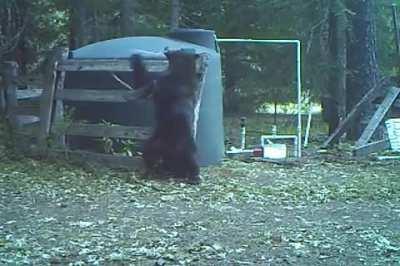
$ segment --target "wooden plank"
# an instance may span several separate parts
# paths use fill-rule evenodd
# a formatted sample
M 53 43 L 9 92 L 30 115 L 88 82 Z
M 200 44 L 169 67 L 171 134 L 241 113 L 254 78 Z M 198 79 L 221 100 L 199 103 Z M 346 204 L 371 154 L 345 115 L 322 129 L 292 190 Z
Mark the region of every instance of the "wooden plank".
M 78 101 L 97 102 L 114 102 L 121 103 L 138 98 L 144 93 L 141 90 L 133 91 L 114 89 L 109 90 L 87 89 L 67 89 L 62 91 L 57 91 L 56 96 L 56 100 Z
M 49 152 L 49 156 L 57 158 L 66 159 L 80 164 L 85 163 L 93 163 L 98 165 L 102 167 L 117 169 L 138 170 L 143 168 L 143 161 L 141 157 L 130 157 L 121 155 L 117 155 L 105 154 L 91 152 L 78 150 L 72 150 L 56 149 L 58 150 L 52 149 Z
M 58 67 L 58 61 L 65 57 L 68 53 L 68 48 L 61 47 L 53 50 L 52 52 L 53 54 L 50 60 L 49 67 L 45 67 L 49 71 L 47 79 L 46 86 L 42 92 L 40 100 L 40 128 L 38 134 L 38 140 L 40 149 L 42 149 L 41 152 L 44 152 L 47 148 L 47 139 L 49 136 L 52 123 L 53 110 L 57 83 L 58 73 L 57 69 Z
M 360 137 L 356 142 L 356 146 L 362 146 L 368 143 L 368 142 L 386 114 L 392 105 L 395 100 L 398 96 L 400 92 L 400 88 L 395 87 L 391 87 L 388 92 L 384 99 L 376 111 Z
M 39 116 L 40 110 L 40 106 L 36 105 L 22 105 L 24 106 L 19 106 L 13 109 L 12 112 L 16 114 L 14 115 L 35 115 Z
M 68 59 L 66 60 L 62 60 L 58 65 L 57 70 L 60 71 L 132 71 L 131 64 L 129 60 L 107 59 Z
M 41 95 L 43 91 L 43 89 L 19 89 L 16 91 L 17 95 L 17 99 L 20 100 L 33 100 L 40 99 Z
M 346 117 L 346 118 L 341 121 L 340 122 L 338 126 L 335 130 L 327 139 L 322 145 L 321 147 L 323 148 L 327 148 L 331 143 L 339 139 L 345 132 L 348 129 L 356 115 L 358 115 L 362 110 L 362 106 L 373 99 L 376 95 L 376 93 L 381 87 L 383 82 L 379 82 L 378 84 L 365 94 L 362 98 L 353 108 Z
M 126 126 L 114 125 L 110 126 L 106 125 L 96 124 L 81 124 L 77 123 L 71 125 L 67 130 L 66 135 L 74 135 L 94 137 L 103 137 L 126 138 L 131 138 L 141 140 L 145 140 L 149 138 L 151 134 L 151 128 L 141 127 Z
M 55 62 L 53 70 L 49 78 L 47 88 L 43 91 L 40 103 L 40 129 L 38 133 L 39 142 L 41 147 L 44 148 L 47 146 L 47 138 L 50 132 L 52 112 L 54 102 L 56 82 L 57 78 L 57 62 Z
M 61 91 L 57 91 L 56 98 L 60 100 L 75 101 L 101 102 L 127 102 L 126 98 L 129 93 L 129 91 L 113 89 L 114 90 L 107 90 L 85 89 L 69 89 Z
M 26 125 L 17 132 L 19 135 L 26 136 L 37 136 L 40 129 L 40 123 L 36 122 L 38 123 L 34 123 L 28 124 Z
M 16 124 L 19 130 L 20 129 L 25 125 L 29 125 L 32 124 L 37 123 L 41 120 L 40 119 L 38 116 L 30 115 L 16 115 Z
M 128 72 L 133 71 L 130 59 L 68 59 L 60 62 L 56 70 L 63 71 L 99 71 L 122 72 Z M 162 71 L 168 69 L 168 61 L 164 58 L 155 59 L 151 59 L 147 58 L 144 61 L 146 68 L 150 71 Z
M 388 139 L 383 139 L 385 140 L 382 140 L 366 144 L 366 145 L 359 146 L 354 149 L 353 154 L 356 156 L 366 156 L 374 152 L 376 152 L 388 149 L 390 148 L 390 143 Z
M 64 122 L 64 105 L 62 100 L 60 100 L 56 99 L 54 114 L 54 124 L 52 125 L 62 125 Z M 66 74 L 65 71 L 60 71 L 57 82 L 56 89 L 56 94 L 61 92 L 64 91 L 64 82 Z M 55 132 L 57 133 L 56 142 L 60 147 L 65 147 L 66 143 L 65 135 L 64 132 Z
M 11 61 L 3 62 L 5 71 L 4 75 L 5 89 L 5 95 L 7 103 L 6 106 L 7 106 L 6 113 L 8 119 L 9 119 L 11 126 L 15 128 L 17 126 L 16 121 L 16 116 L 13 110 L 15 110 L 18 104 L 17 97 L 17 92 L 16 94 L 17 88 L 16 81 L 18 74 L 18 64 L 15 62 Z

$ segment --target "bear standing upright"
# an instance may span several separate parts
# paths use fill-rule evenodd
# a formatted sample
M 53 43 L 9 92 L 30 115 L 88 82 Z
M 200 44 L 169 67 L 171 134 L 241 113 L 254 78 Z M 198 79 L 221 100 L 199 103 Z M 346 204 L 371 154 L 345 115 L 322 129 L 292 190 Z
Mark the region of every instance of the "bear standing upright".
M 151 72 L 147 71 L 143 62 L 143 57 L 140 55 L 132 55 L 132 61 L 134 72 L 134 80 L 136 88 L 148 87 L 147 91 L 151 93 L 154 104 L 156 125 L 152 135 L 146 142 L 143 149 L 143 156 L 146 168 L 151 170 L 160 169 L 172 173 L 174 177 L 184 179 L 190 183 L 200 183 L 199 168 L 196 156 L 196 145 L 193 136 L 194 106 L 194 98 L 196 83 L 198 77 L 196 71 L 196 62 L 198 55 L 192 52 L 179 51 L 169 51 L 165 53 L 169 63 L 168 70 L 161 72 Z

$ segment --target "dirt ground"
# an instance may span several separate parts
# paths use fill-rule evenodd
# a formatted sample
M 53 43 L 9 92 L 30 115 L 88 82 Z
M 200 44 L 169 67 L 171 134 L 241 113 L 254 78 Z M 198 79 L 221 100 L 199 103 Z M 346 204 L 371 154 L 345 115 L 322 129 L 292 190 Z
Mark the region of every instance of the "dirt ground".
M 303 161 L 293 165 L 279 165 L 262 162 L 246 162 L 235 160 L 226 160 L 220 165 L 201 169 L 202 184 L 196 186 L 167 181 L 163 182 L 147 179 L 138 173 L 109 171 L 98 167 L 76 167 L 63 162 L 40 161 L 13 155 L 6 147 L 11 145 L 4 140 L 8 138 L 0 128 L 0 265 L 400 265 L 400 161 L 355 160 L 346 149 L 319 154 L 307 149 Z M 261 117 L 249 119 L 248 143 L 257 143 L 259 136 L 270 122 Z M 226 125 L 227 146 L 238 144 L 239 118 L 227 118 Z M 317 139 L 318 128 L 313 127 L 312 131 L 313 141 Z M 287 133 L 292 133 L 293 128 L 287 127 Z M 287 119 L 288 126 L 294 124 Z M 323 123 L 314 123 L 318 127 Z
M 11 158 L 0 159 L 0 265 L 249 265 L 400 265 L 400 166 L 398 162 L 381 162 L 361 161 L 324 155 L 316 158 L 311 157 L 294 166 L 283 166 L 260 162 L 248 163 L 227 159 L 222 165 L 202 169 L 202 184 L 197 186 L 168 182 L 148 181 L 133 173 L 110 172 L 105 170 L 90 168 L 83 169 L 60 163 Z

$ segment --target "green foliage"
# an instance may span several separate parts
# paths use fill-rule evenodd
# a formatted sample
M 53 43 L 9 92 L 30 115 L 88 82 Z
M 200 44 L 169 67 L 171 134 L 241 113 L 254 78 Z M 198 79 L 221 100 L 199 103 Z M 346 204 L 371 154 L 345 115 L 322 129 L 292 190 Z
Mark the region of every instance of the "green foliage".
M 295 84 L 295 55 L 293 46 L 273 45 L 259 45 L 225 44 L 222 48 L 224 77 L 225 84 L 225 110 L 228 112 L 253 112 L 259 107 L 266 102 L 273 103 L 278 103 L 295 102 L 297 90 Z
M 119 154 L 128 156 L 132 157 L 136 154 L 137 144 L 134 139 L 113 138 L 109 137 L 103 137 L 98 139 L 98 141 L 106 154 Z M 114 125 L 111 123 L 103 120 L 101 124 L 108 127 L 112 127 Z
M 48 147 L 53 148 L 59 148 L 60 142 L 60 138 L 65 135 L 65 134 L 67 130 L 71 125 L 73 121 L 73 117 L 74 109 L 72 108 L 67 108 L 69 109 L 64 109 L 63 120 L 61 121 L 55 121 L 49 136 L 48 135 L 47 143 Z
M 180 26 L 188 28 L 199 28 L 214 29 L 219 37 L 227 37 L 265 39 L 300 39 L 302 44 L 303 89 L 309 90 L 314 100 L 327 85 L 326 74 L 331 71 L 335 71 L 335 66 L 327 62 L 323 50 L 328 48 L 322 39 L 327 38 L 325 26 L 329 24 L 327 13 L 331 0 L 301 0 L 297 1 L 281 0 L 255 0 L 251 1 L 235 0 L 186 0 L 182 2 Z M 228 112 L 252 112 L 264 103 L 283 103 L 295 101 L 294 78 L 294 49 L 288 46 L 241 46 L 224 44 L 222 48 L 225 95 L 225 107 Z M 71 11 L 75 3 L 84 4 L 90 11 L 95 21 L 91 20 L 87 27 L 95 28 L 96 36 L 89 36 L 91 42 L 124 36 L 120 30 L 121 14 L 121 0 L 84 0 L 80 1 L 64 0 L 39 0 L 25 1 L 9 0 L 0 2 L 0 9 L 10 8 L 16 12 L 23 7 L 28 9 L 28 19 L 29 24 L 24 37 L 31 55 L 29 62 L 34 70 L 44 58 L 48 50 L 56 46 L 68 46 Z M 145 0 L 131 0 L 135 3 L 133 12 L 135 35 L 165 35 L 169 30 L 171 1 Z M 400 0 L 383 0 L 376 5 L 378 37 L 378 58 L 383 73 L 391 75 L 397 73 L 399 60 L 395 50 L 391 11 L 391 3 L 400 4 Z M 348 17 L 356 15 L 353 10 L 347 9 L 346 13 Z M 351 36 L 350 24 L 348 30 Z
M 0 113 L 0 158 L 2 157 L 6 157 L 9 155 L 9 151 L 13 150 L 15 146 L 15 138 L 13 137 L 12 130 L 8 122 L 5 118 L 3 114 Z
M 377 37 L 378 53 L 380 64 L 381 69 L 385 75 L 393 76 L 399 74 L 399 66 L 400 60 L 399 56 L 396 51 L 395 37 L 393 21 L 392 16 L 392 9 L 391 4 L 393 3 L 397 4 L 397 15 L 399 19 L 400 11 L 399 4 L 400 6 L 400 1 L 395 0 L 393 1 L 385 1 L 386 3 L 382 5 L 376 5 L 378 15 L 377 18 Z

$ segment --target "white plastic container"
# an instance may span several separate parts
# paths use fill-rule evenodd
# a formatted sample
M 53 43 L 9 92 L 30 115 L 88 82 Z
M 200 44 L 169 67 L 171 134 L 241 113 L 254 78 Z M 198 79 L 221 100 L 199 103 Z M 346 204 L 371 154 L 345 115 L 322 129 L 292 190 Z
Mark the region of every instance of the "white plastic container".
M 282 159 L 286 158 L 287 154 L 287 149 L 285 144 L 267 144 L 263 146 L 263 156 L 264 158 L 275 159 Z
M 395 119 L 390 119 L 385 122 L 387 128 L 388 134 L 389 139 L 392 150 L 396 151 L 400 151 L 400 118 L 393 118 Z

